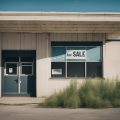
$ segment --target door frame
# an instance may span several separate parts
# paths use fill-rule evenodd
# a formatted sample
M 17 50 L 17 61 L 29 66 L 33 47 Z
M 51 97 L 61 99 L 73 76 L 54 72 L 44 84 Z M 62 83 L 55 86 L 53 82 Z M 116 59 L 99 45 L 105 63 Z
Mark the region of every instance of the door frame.
M 4 69 L 3 65 L 4 67 L 3 54 L 5 52 L 32 52 L 30 53 L 34 52 L 35 57 L 34 58 L 34 63 L 33 63 L 35 67 L 34 71 L 35 79 L 35 95 L 33 96 L 25 95 L 25 97 L 36 97 L 37 89 L 36 85 L 37 87 L 36 82 L 37 84 L 36 79 L 36 72 L 37 74 L 36 69 L 36 50 L 1 50 L 1 97 L 5 97 L 3 96 L 8 97 L 24 97 L 24 95 L 18 95 L 20 94 L 16 95 L 11 95 L 13 94 L 9 95 L 4 95 L 3 87 L 4 85 L 4 78 L 3 80 L 4 76 Z M 13 63 L 15 63 L 14 61 Z M 11 63 L 12 63 L 12 62 L 11 61 Z M 16 63 L 17 63 L 17 62 L 16 61 Z M 18 67 L 18 69 L 19 69 L 19 68 Z M 18 72 L 18 71 L 17 70 L 17 72 Z

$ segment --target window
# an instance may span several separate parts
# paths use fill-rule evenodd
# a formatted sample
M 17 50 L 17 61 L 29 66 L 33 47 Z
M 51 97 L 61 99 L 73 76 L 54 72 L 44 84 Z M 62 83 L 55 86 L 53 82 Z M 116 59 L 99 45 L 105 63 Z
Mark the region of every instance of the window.
M 66 59 L 66 54 L 65 56 L 66 48 L 64 47 L 53 47 L 52 50 L 52 58 L 51 69 L 52 67 L 51 71 L 52 75 L 50 76 L 55 77 L 65 77 L 66 73 L 65 74 L 66 70 L 66 63 L 65 65 Z
M 102 77 L 102 43 L 100 42 L 52 42 L 51 44 L 52 48 L 52 52 L 51 67 L 51 76 L 54 77 Z
M 52 62 L 52 67 L 51 74 L 52 72 L 52 77 L 65 77 L 65 71 L 66 69 L 65 62 Z
M 87 77 L 101 77 L 102 75 L 102 63 L 100 62 L 87 62 Z
M 33 75 L 33 63 L 31 62 L 23 62 L 21 65 L 21 75 Z
M 33 57 L 21 57 L 21 62 L 33 62 Z
M 6 62 L 5 65 L 5 72 L 4 70 L 5 75 L 17 75 L 18 71 L 17 69 L 18 63 L 16 62 Z
M 84 77 L 85 75 L 85 63 L 83 62 L 68 62 L 67 65 L 67 77 Z

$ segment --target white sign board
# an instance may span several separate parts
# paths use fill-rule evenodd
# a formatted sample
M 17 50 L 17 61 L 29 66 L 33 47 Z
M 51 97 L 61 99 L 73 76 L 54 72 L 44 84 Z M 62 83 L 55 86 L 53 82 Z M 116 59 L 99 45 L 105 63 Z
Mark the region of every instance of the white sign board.
M 66 59 L 86 59 L 86 50 L 67 50 L 66 55 Z
M 62 69 L 52 69 L 52 75 L 62 75 Z
M 12 73 L 13 72 L 13 68 L 9 68 L 9 73 Z

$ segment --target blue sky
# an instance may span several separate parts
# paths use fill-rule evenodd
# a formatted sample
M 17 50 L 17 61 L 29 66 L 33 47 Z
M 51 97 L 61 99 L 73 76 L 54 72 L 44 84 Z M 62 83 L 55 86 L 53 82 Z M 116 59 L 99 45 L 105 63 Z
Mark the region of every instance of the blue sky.
M 0 0 L 0 11 L 49 11 L 66 12 L 120 12 L 120 0 Z

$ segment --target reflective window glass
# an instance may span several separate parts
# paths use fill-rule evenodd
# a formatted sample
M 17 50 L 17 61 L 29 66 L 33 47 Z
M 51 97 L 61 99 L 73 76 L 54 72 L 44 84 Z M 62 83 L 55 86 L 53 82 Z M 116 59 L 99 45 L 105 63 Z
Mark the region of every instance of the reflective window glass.
M 6 73 L 4 74 L 11 75 L 16 75 L 17 73 L 17 63 L 6 63 Z

